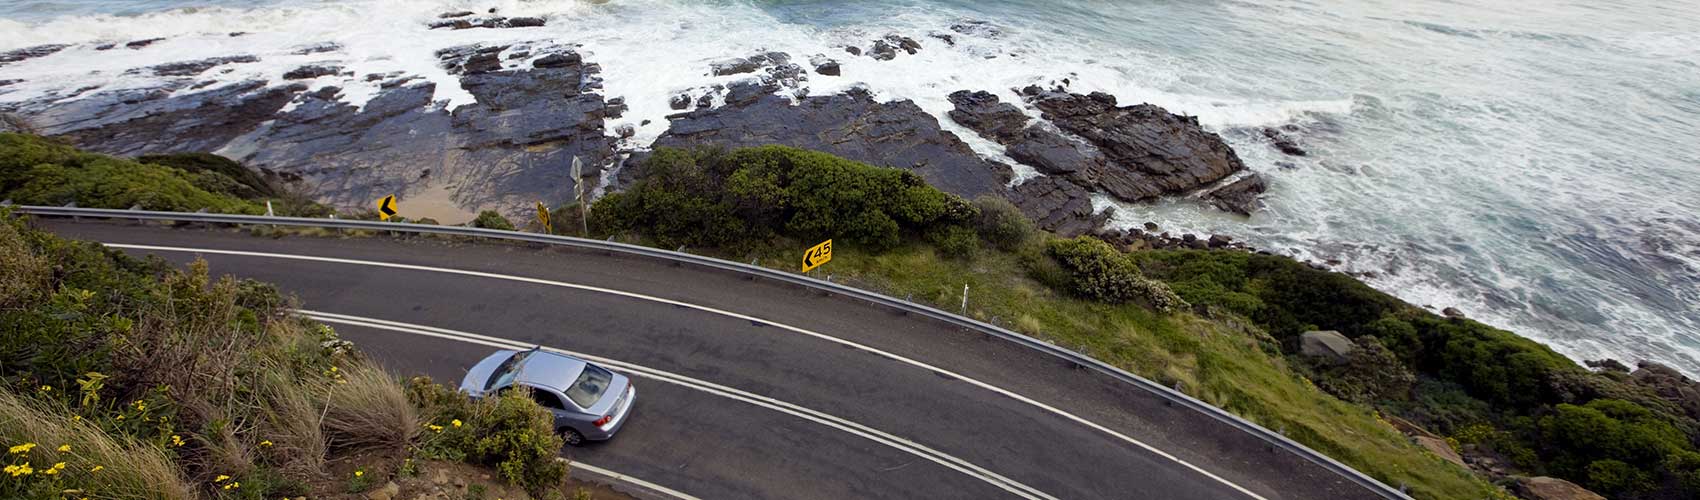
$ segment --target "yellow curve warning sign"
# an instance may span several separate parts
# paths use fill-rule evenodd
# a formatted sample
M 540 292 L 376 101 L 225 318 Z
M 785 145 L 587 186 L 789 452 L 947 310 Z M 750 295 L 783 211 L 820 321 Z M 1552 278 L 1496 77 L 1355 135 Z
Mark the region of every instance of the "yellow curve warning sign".
M 832 241 L 829 239 L 807 250 L 803 258 L 802 267 L 802 272 L 806 273 L 831 260 L 832 256 Z
M 396 196 L 392 194 L 377 201 L 378 212 L 381 220 L 387 221 L 398 213 L 396 207 Z

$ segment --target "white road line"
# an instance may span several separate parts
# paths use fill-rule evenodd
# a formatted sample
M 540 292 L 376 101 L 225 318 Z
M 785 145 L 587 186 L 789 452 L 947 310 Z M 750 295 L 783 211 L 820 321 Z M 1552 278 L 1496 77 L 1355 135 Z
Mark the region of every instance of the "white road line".
M 674 373 L 594 355 L 543 346 L 547 350 L 569 355 L 614 368 L 630 374 L 670 383 L 747 403 L 794 416 L 865 438 L 934 462 L 998 487 L 1024 498 L 1056 500 L 1056 497 L 961 459 L 903 438 L 838 417 L 790 403 Z M 506 339 L 435 327 L 362 317 L 306 310 L 296 310 L 303 316 L 326 323 L 350 325 L 461 341 L 500 348 L 524 350 L 534 345 Z
M 566 460 L 572 469 L 580 469 L 609 478 L 615 481 L 630 483 L 649 490 L 681 500 L 701 500 L 700 498 L 690 495 L 637 478 L 577 461 Z
M 1124 434 L 1046 404 L 1007 390 L 960 374 L 899 355 L 850 341 L 800 328 L 742 314 L 674 300 L 612 289 L 543 279 L 474 271 L 351 259 L 259 252 L 109 243 L 108 247 L 146 250 L 248 256 L 369 266 L 460 275 L 529 283 L 602 293 L 694 309 L 719 315 L 756 322 L 861 350 L 907 364 L 951 376 L 968 383 L 1033 406 L 1101 432 L 1171 461 L 1231 488 L 1255 500 L 1268 500 L 1250 490 L 1168 453 Z

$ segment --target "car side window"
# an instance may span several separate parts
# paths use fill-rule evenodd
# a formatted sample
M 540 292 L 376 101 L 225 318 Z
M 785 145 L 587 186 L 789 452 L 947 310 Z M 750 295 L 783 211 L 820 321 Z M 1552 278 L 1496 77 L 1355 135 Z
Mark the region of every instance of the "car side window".
M 529 391 L 536 402 L 540 405 L 547 408 L 564 410 L 566 409 L 561 400 L 557 396 L 547 391 L 534 389 Z

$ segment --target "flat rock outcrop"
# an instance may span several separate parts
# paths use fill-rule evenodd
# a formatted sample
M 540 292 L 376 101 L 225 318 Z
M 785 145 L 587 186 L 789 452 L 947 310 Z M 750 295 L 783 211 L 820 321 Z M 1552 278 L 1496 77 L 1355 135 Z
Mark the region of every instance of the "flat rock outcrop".
M 0 66 L 4 66 L 8 64 L 30 59 L 47 56 L 69 47 L 69 45 L 63 44 L 48 44 L 28 47 L 2 52 L 0 52 Z
M 653 143 L 657 147 L 686 147 L 698 145 L 716 145 L 729 148 L 777 144 L 822 151 L 874 165 L 907 169 L 915 172 L 937 188 L 966 197 L 999 192 L 1010 175 L 1007 167 L 979 158 L 962 140 L 940 129 L 937 120 L 910 101 L 877 102 L 864 90 L 854 89 L 844 94 L 805 97 L 793 105 L 790 99 L 769 93 L 778 87 L 749 83 L 731 85 L 725 105 L 672 115 L 670 128 Z
M 514 214 L 526 212 L 534 201 L 569 199 L 576 181 L 569 176 L 572 156 L 580 156 L 590 178 L 613 159 L 613 143 L 603 127 L 609 104 L 602 98 L 596 64 L 588 62 L 570 46 L 519 47 L 474 45 L 440 51 L 439 61 L 478 102 L 449 110 L 434 100 L 435 84 L 407 75 L 367 75 L 383 89 L 361 108 L 341 101 L 338 86 L 311 89 L 304 83 L 269 84 L 259 80 L 197 89 L 187 79 L 174 79 L 154 87 L 102 92 L 63 102 L 56 95 L 19 104 L 8 110 L 39 124 L 44 134 L 68 138 L 91 150 L 128 156 L 180 152 L 216 152 L 285 179 L 300 180 L 299 187 L 326 202 L 345 207 L 365 207 L 380 195 L 399 193 L 404 216 L 427 205 L 462 213 L 491 208 Z M 187 73 L 240 60 L 207 60 L 167 66 L 166 71 Z M 504 59 L 500 55 L 523 52 L 536 57 Z
M 1205 194 L 1204 198 L 1214 206 L 1220 209 L 1242 215 L 1249 215 L 1259 207 L 1259 196 L 1267 190 L 1267 182 L 1261 174 L 1254 173 L 1221 187 L 1212 190 Z
M 1606 500 L 1605 497 L 1563 479 L 1543 477 L 1521 477 L 1516 480 L 1517 489 L 1523 498 L 1534 500 Z
M 1103 225 L 1114 213 L 1109 210 L 1095 214 L 1088 191 L 1066 178 L 1051 176 L 1046 176 L 1029 180 L 1012 188 L 1008 199 L 1040 227 L 1066 237 L 1070 237 L 1091 232 Z
M 1045 118 L 1059 128 L 1082 138 L 1098 148 L 1109 159 L 1110 167 L 1100 171 L 1098 183 L 1116 188 L 1107 190 L 1122 200 L 1135 201 L 1184 192 L 1208 185 L 1246 168 L 1237 155 L 1219 136 L 1203 129 L 1195 118 L 1172 114 L 1160 107 L 1148 104 L 1118 107 L 1115 96 L 1099 92 L 1088 95 L 1050 91 L 1029 97 Z

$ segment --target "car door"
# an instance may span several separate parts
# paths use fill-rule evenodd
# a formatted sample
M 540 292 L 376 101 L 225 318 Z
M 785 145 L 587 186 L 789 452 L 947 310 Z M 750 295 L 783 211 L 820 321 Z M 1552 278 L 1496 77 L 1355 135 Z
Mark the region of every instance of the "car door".
M 529 392 L 537 403 L 550 411 L 555 416 L 554 425 L 558 428 L 571 425 L 575 411 L 569 409 L 558 395 L 546 389 L 533 387 Z

